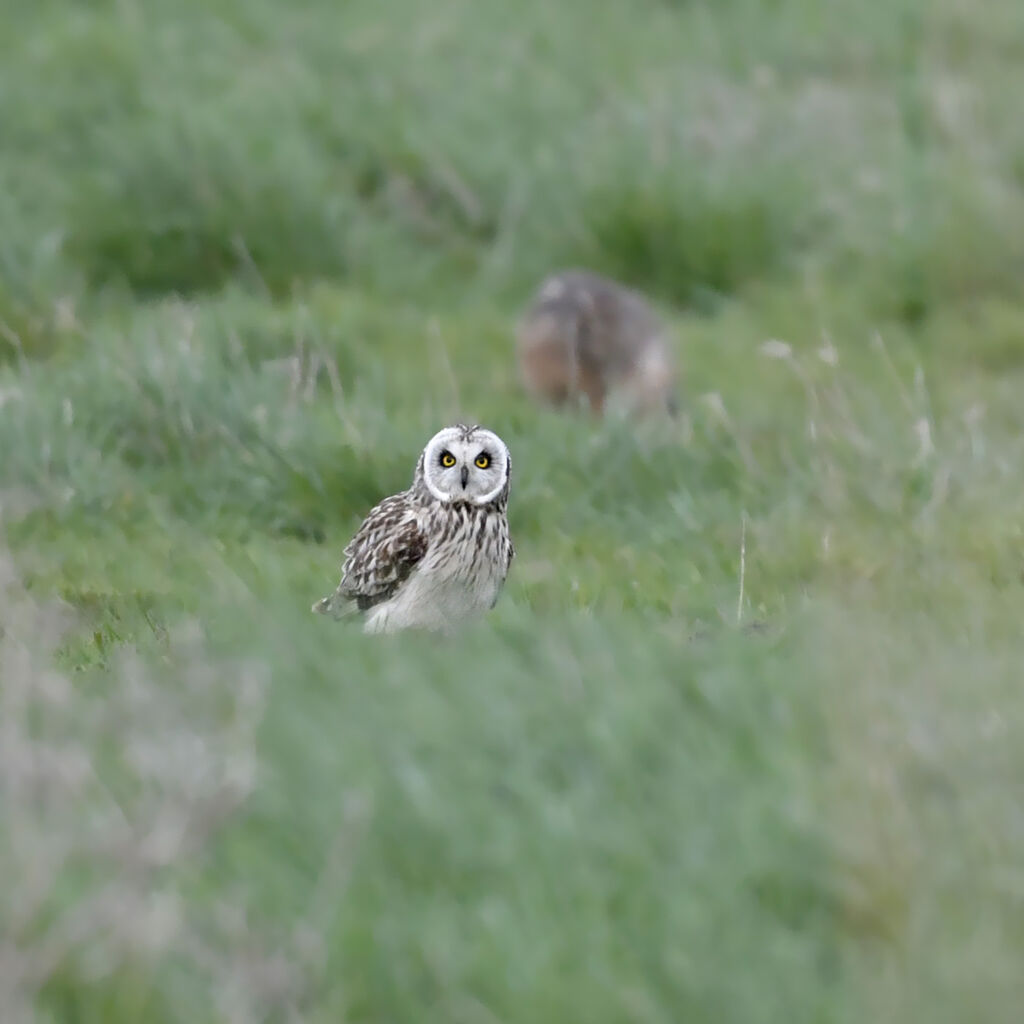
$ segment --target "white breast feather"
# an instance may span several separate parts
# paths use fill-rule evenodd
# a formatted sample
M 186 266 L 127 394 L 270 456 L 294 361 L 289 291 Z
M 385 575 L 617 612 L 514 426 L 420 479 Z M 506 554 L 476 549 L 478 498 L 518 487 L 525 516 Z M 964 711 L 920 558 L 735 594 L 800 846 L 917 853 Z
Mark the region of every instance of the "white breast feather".
M 506 515 L 494 509 L 442 505 L 424 512 L 421 527 L 427 539 L 426 553 L 393 596 L 368 610 L 364 630 L 371 633 L 388 632 L 408 628 L 418 628 L 447 631 L 461 620 L 481 614 L 494 605 L 506 577 L 511 556 L 511 547 Z

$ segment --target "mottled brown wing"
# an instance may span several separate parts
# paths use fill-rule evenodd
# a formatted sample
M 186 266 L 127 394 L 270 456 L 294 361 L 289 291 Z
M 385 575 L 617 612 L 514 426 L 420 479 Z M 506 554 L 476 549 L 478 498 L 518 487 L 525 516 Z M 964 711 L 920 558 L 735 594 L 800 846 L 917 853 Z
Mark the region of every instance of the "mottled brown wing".
M 427 550 L 427 538 L 420 526 L 419 515 L 405 493 L 387 498 L 372 509 L 344 552 L 344 562 L 338 592 L 352 600 L 363 610 L 389 598 L 408 577 Z

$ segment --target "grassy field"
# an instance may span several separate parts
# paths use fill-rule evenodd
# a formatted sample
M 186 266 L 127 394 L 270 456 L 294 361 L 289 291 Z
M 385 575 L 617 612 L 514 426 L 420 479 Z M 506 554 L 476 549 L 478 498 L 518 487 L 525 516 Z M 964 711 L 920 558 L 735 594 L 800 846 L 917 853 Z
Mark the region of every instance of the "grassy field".
M 495 2 L 195 0 L 7 0 L 0 49 L 0 990 L 5 1020 L 84 1024 L 286 1021 L 418 1024 L 1016 1022 L 1024 999 L 1024 290 L 1024 11 L 1016 0 Z M 308 611 L 336 582 L 341 548 L 372 503 L 408 483 L 420 446 L 440 426 L 463 416 L 498 430 L 514 453 L 511 523 L 519 557 L 494 613 L 460 638 L 369 638 Z M 669 318 L 684 374 L 683 419 L 637 425 L 538 411 L 520 391 L 511 326 L 541 274 L 568 263 L 610 272 L 648 291 Z

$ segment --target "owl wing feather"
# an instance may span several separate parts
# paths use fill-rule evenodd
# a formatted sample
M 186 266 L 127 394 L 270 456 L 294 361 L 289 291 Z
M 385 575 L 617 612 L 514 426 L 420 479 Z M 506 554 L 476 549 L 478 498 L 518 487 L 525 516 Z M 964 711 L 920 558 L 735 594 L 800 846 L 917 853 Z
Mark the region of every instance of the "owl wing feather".
M 340 613 L 353 604 L 362 612 L 389 598 L 398 590 L 427 552 L 428 544 L 427 536 L 422 528 L 419 511 L 410 501 L 407 492 L 383 500 L 369 512 L 359 529 L 344 550 L 341 580 L 334 594 L 316 603 L 312 610 L 322 613 Z

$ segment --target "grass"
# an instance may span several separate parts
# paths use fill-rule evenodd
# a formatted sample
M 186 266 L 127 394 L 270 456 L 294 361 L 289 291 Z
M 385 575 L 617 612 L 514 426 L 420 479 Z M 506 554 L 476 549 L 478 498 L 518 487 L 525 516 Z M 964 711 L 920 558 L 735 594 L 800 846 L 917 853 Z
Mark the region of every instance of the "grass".
M 23 1021 L 678 1022 L 1016 1021 L 1022 993 L 1022 581 L 1024 144 L 1018 112 L 1024 18 L 1010 0 L 846 4 L 666 3 L 563 5 L 305 3 L 52 3 L 12 3 L 0 49 L 0 514 L 6 545 L 0 599 L 0 866 L 0 1002 Z M 406 484 L 425 438 L 459 416 L 493 426 L 514 452 L 511 522 L 519 558 L 494 613 L 460 638 L 368 638 L 308 614 L 335 581 L 341 549 L 370 504 Z M 611 272 L 650 292 L 668 317 L 684 370 L 684 417 L 675 423 L 596 422 L 535 409 L 520 390 L 512 354 L 512 321 L 544 272 L 574 262 Z

